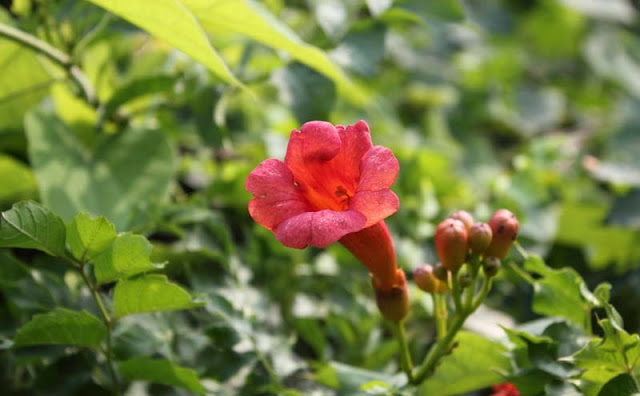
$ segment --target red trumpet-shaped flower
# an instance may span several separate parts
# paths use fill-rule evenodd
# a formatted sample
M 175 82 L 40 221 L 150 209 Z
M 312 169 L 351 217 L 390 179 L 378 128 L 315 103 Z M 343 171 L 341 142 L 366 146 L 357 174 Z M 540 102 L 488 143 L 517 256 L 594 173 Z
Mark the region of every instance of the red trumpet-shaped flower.
M 399 164 L 391 151 L 385 147 L 372 145 L 369 128 L 364 121 L 345 127 L 333 125 L 327 122 L 313 121 L 304 124 L 301 129 L 292 131 L 284 162 L 274 159 L 266 160 L 250 173 L 246 181 L 246 188 L 254 197 L 249 203 L 249 212 L 254 220 L 274 233 L 276 238 L 286 246 L 301 249 L 307 246 L 324 247 L 337 241 L 343 243 L 371 272 L 375 289 L 390 290 L 401 282 L 396 273 L 396 261 L 393 246 L 384 219 L 397 211 L 399 204 L 398 198 L 390 189 L 398 174 Z

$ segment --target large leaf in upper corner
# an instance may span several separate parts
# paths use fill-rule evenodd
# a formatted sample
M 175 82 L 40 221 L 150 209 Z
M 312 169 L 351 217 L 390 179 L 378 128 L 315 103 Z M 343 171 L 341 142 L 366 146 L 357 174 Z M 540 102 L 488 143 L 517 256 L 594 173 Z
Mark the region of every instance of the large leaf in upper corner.
M 61 219 L 53 213 L 35 202 L 30 201 L 26 201 L 15 204 L 10 210 L 0 213 L 0 247 L 12 247 L 37 249 L 56 256 L 64 256 L 65 250 L 65 226 Z
M 366 101 L 366 95 L 363 90 L 352 83 L 338 66 L 332 62 L 324 51 L 303 41 L 290 29 L 266 10 L 262 5 L 257 2 L 249 0 L 183 0 L 182 3 L 190 10 L 200 22 L 205 30 L 214 34 L 218 33 L 222 34 L 235 33 L 244 35 L 275 49 L 286 51 L 291 57 L 323 74 L 334 81 L 340 93 L 353 102 L 361 104 Z
M 96 317 L 85 311 L 79 312 L 62 308 L 57 308 L 50 313 L 34 315 L 31 321 L 27 323 L 17 331 L 14 342 L 16 346 L 39 345 L 63 345 L 67 344 L 98 348 L 100 344 L 107 334 L 107 329 L 104 323 Z
M 127 20 L 177 48 L 205 66 L 224 81 L 230 83 L 239 85 L 239 83 L 231 73 L 223 60 L 211 45 L 205 33 L 200 25 L 189 10 L 178 0 L 88 0 L 93 3 Z
M 25 127 L 29 143 L 29 155 L 44 204 L 68 221 L 72 219 L 76 213 L 85 211 L 95 215 L 104 215 L 115 224 L 117 230 L 129 229 L 137 212 L 152 201 L 164 199 L 167 195 L 174 168 L 174 154 L 165 135 L 155 131 L 128 130 L 115 136 L 105 137 L 92 153 L 86 150 L 67 126 L 54 116 L 34 111 L 26 117 Z

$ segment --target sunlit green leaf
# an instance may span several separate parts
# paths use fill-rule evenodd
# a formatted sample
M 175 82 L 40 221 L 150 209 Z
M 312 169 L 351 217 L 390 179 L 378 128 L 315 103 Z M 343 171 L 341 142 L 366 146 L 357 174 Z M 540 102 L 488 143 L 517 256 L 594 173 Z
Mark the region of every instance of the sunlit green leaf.
M 187 291 L 175 284 L 169 282 L 166 276 L 160 275 L 149 275 L 135 279 L 123 280 L 117 282 L 114 293 L 114 308 L 116 317 L 122 317 L 128 315 L 145 312 L 166 311 L 171 310 L 188 309 L 202 306 L 203 302 L 195 301 Z
M 231 73 L 223 60 L 211 45 L 205 33 L 194 16 L 181 0 L 141 0 L 137 1 L 117 0 L 88 0 L 123 18 L 147 31 L 153 35 L 167 42 L 204 65 L 225 82 L 238 85 L 240 84 Z
M 93 215 L 104 215 L 115 224 L 117 230 L 125 230 L 132 226 L 134 216 L 150 202 L 163 200 L 167 194 L 174 167 L 174 154 L 164 134 L 160 132 L 129 130 L 115 136 L 105 137 L 92 153 L 85 151 L 70 129 L 54 116 L 36 112 L 27 116 L 25 125 L 29 143 L 29 154 L 44 203 L 68 222 L 79 212 L 86 211 Z
M 570 268 L 564 268 L 560 270 L 555 270 L 547 267 L 539 256 L 534 255 L 530 255 L 525 262 L 525 269 L 541 276 L 541 279 L 535 281 L 533 285 L 534 289 L 534 299 L 532 305 L 533 310 L 540 314 L 551 316 L 561 316 L 566 318 L 578 325 L 583 327 L 590 323 L 590 318 L 592 306 L 584 297 L 585 290 L 584 281 L 580 275 L 574 270 Z
M 183 388 L 198 394 L 204 394 L 205 390 L 201 383 L 195 370 L 174 365 L 171 361 L 162 359 L 154 359 L 146 357 L 136 357 L 118 364 L 118 370 L 123 377 L 130 381 L 140 380 L 145 381 Z
M 0 154 L 0 205 L 4 202 L 15 202 L 19 200 L 34 197 L 37 191 L 37 186 L 32 171 L 26 166 L 9 156 Z
M 557 241 L 562 243 L 583 246 L 594 268 L 602 268 L 613 262 L 617 263 L 618 268 L 626 268 L 640 257 L 640 250 L 635 242 L 634 233 L 621 227 L 605 225 L 606 208 L 600 205 L 591 205 L 566 202 L 563 206 L 558 224 Z
M 30 201 L 26 201 L 15 204 L 12 209 L 1 213 L 0 218 L 0 247 L 7 247 L 30 248 L 37 249 L 53 255 L 64 256 L 65 252 L 65 226 L 61 219 L 49 210 L 34 202 Z
M 325 75 L 333 81 L 341 94 L 348 99 L 361 105 L 368 99 L 362 88 L 353 84 L 347 77 L 329 58 L 322 50 L 304 42 L 290 29 L 282 22 L 269 13 L 261 4 L 250 0 L 183 0 L 183 2 L 193 13 L 207 31 L 214 34 L 238 33 L 249 37 L 272 48 L 288 52 L 293 58 Z
M 456 339 L 458 343 L 452 354 L 444 358 L 433 375 L 426 380 L 419 388 L 419 393 L 427 395 L 436 394 L 444 396 L 451 395 L 456 395 L 504 382 L 505 376 L 509 374 L 512 368 L 510 359 L 505 347 L 474 334 L 466 332 L 461 332 Z
M 120 235 L 100 254 L 95 257 L 94 262 L 94 270 L 96 278 L 98 284 L 101 284 L 132 276 L 143 272 L 157 270 L 163 266 L 151 263 L 150 258 L 152 247 L 151 243 L 144 236 L 126 233 Z
M 45 95 L 55 79 L 48 75 L 37 59 L 36 54 L 32 51 L 6 39 L 0 37 L 0 85 L 0 141 L 8 138 L 2 135 L 3 130 L 21 128 L 23 115 Z M 2 14 L 0 14 L 0 22 L 5 22 Z
M 85 311 L 81 312 L 74 311 L 63 308 L 57 308 L 49 313 L 35 315 L 32 320 L 18 330 L 14 339 L 15 346 L 40 345 L 62 345 L 66 344 L 84 346 L 94 348 L 98 348 L 100 344 L 107 334 L 107 329 L 104 323 L 94 316 Z
M 82 261 L 86 259 L 90 260 L 107 248 L 116 238 L 115 226 L 111 223 L 103 216 L 92 218 L 89 214 L 82 212 L 75 216 L 72 222 L 67 225 L 66 230 L 66 241 L 74 257 Z
M 630 334 L 623 330 L 613 326 L 609 319 L 604 319 L 599 322 L 605 333 L 604 339 L 594 339 L 583 349 L 573 356 L 576 365 L 586 371 L 582 374 L 582 378 L 590 383 L 593 388 L 598 389 L 613 378 L 621 374 L 630 373 L 637 376 L 640 372 L 638 364 L 640 357 L 640 339 L 638 334 Z

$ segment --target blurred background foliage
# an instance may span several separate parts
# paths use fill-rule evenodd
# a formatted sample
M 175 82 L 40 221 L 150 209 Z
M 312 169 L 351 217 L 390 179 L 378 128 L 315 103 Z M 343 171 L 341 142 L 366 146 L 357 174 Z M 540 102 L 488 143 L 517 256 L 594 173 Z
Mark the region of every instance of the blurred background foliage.
M 365 269 L 341 246 L 300 251 L 285 248 L 248 216 L 244 178 L 263 158 L 283 158 L 289 132 L 316 118 L 347 125 L 364 118 L 371 127 L 374 143 L 392 148 L 402 167 L 394 190 L 402 201 L 400 211 L 388 219 L 401 265 L 408 272 L 419 263 L 436 261 L 432 241 L 436 224 L 454 210 L 464 209 L 484 221 L 501 206 L 516 212 L 521 224 L 520 241 L 528 251 L 542 255 L 551 267 L 574 267 L 592 289 L 601 281 L 612 282 L 611 300 L 624 318 L 627 331 L 640 330 L 640 28 L 637 2 L 621 0 L 431 0 L 182 1 L 209 38 L 192 39 L 193 28 L 163 2 L 144 8 L 145 2 L 2 0 L 0 21 L 32 34 L 70 55 L 95 91 L 95 101 L 87 100 L 58 65 L 26 48 L 0 37 L 0 210 L 21 199 L 37 199 L 68 221 L 80 210 L 107 215 L 119 231 L 143 232 L 153 243 L 154 262 L 169 261 L 170 276 L 209 300 L 205 309 L 123 319 L 117 329 L 115 351 L 120 360 L 136 355 L 161 356 L 196 369 L 207 389 L 216 394 L 343 394 L 388 392 L 400 379 L 382 374 L 397 372 L 397 345 L 377 313 Z M 8 339 L 32 314 L 63 306 L 96 311 L 77 279 L 59 263 L 38 254 L 4 252 L 0 256 L 0 334 Z M 100 373 L 92 372 L 85 353 L 56 347 L 35 347 L 3 353 L 1 388 L 29 393 L 100 394 Z M 538 319 L 531 309 L 532 288 L 512 270 L 503 271 L 474 330 L 494 335 L 496 318 L 511 325 Z M 413 351 L 424 350 L 432 336 L 430 300 L 415 291 L 409 330 Z M 482 338 L 467 333 L 468 347 L 487 351 L 472 358 L 477 368 L 494 349 Z M 161 385 L 134 384 L 133 390 L 156 395 L 181 392 Z M 474 385 L 446 390 L 437 378 L 426 388 L 434 395 L 475 390 Z M 566 382 L 544 390 L 549 394 L 566 391 Z

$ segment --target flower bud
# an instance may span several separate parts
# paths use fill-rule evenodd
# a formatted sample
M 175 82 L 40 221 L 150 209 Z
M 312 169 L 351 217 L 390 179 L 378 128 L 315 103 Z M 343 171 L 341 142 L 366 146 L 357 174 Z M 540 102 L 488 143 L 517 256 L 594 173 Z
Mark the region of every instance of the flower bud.
M 433 273 L 436 278 L 442 281 L 446 284 L 448 281 L 448 270 L 439 262 L 438 262 L 433 269 Z
M 493 256 L 500 259 L 504 258 L 515 239 L 516 239 L 519 227 L 519 222 L 513 213 L 506 209 L 500 209 L 495 212 L 489 221 L 489 225 L 492 231 L 492 238 L 491 243 L 485 252 L 485 256 Z
M 462 211 L 457 211 L 450 215 L 449 218 L 458 220 L 462 222 L 465 226 L 468 232 L 469 231 L 474 223 L 474 220 L 470 213 L 466 212 L 468 211 L 460 210 Z
M 491 242 L 492 238 L 492 231 L 490 226 L 486 223 L 475 223 L 469 231 L 469 235 L 468 240 L 469 247 L 473 253 L 478 254 L 482 254 L 489 246 Z
M 501 260 L 496 257 L 490 256 L 484 259 L 482 266 L 483 266 L 483 270 L 484 272 L 487 277 L 492 277 L 496 275 L 499 270 L 501 266 L 501 262 L 499 261 Z
M 463 289 L 471 285 L 472 280 L 470 275 L 467 273 L 462 273 L 458 278 L 458 282 L 459 286 Z
M 467 240 L 468 236 L 466 227 L 461 221 L 449 218 L 440 223 L 436 229 L 435 240 L 436 250 L 442 264 L 446 268 L 450 271 L 456 273 L 466 260 L 468 245 Z
M 447 291 L 446 283 L 436 277 L 433 272 L 433 268 L 430 264 L 425 264 L 417 267 L 414 271 L 413 275 L 413 279 L 417 286 L 422 290 L 429 293 L 443 293 Z
M 375 293 L 376 301 L 378 308 L 382 315 L 387 319 L 393 322 L 399 322 L 407 315 L 409 308 L 409 300 L 408 289 L 405 275 L 403 271 L 397 268 L 396 273 L 396 277 L 393 288 L 387 290 L 376 287 L 375 279 L 372 278 L 372 281 Z

